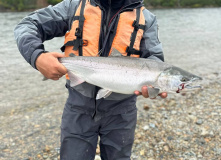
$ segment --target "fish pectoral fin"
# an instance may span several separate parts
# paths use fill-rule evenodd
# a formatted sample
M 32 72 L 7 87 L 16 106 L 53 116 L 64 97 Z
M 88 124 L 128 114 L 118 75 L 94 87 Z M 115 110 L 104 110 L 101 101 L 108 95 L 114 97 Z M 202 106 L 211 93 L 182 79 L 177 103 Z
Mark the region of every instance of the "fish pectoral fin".
M 74 53 L 70 53 L 69 56 L 70 57 L 76 57 Z
M 123 55 L 116 49 L 114 48 L 113 47 L 109 57 L 123 57 Z
M 105 89 L 100 89 L 97 94 L 96 99 L 97 100 L 102 98 L 106 98 L 113 92 Z
M 149 98 L 156 98 L 158 95 L 160 91 L 160 89 L 156 88 L 148 88 L 148 92 Z
M 85 81 L 77 76 L 73 73 L 72 72 L 68 72 L 68 74 L 70 81 L 70 86 L 73 87 L 74 87 L 84 82 L 85 82 Z

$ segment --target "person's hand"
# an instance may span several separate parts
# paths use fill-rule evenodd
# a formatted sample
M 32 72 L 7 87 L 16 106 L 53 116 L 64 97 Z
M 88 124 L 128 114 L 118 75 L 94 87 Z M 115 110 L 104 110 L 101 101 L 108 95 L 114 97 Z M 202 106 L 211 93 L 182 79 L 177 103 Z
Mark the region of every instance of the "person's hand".
M 152 86 L 148 86 L 147 88 L 147 86 L 143 86 L 142 88 L 142 92 L 138 91 L 133 92 L 138 96 L 141 95 L 143 95 L 143 97 L 148 98 L 149 97 L 148 92 L 148 88 L 154 88 Z M 161 93 L 157 96 L 160 96 L 162 98 L 166 98 L 167 97 L 167 93 L 165 92 Z M 154 99 L 153 97 L 152 99 Z
M 58 58 L 63 57 L 64 57 L 64 55 L 60 53 L 54 52 L 50 52 L 46 53 L 42 53 L 37 59 L 36 62 L 36 66 L 37 68 L 46 78 L 54 80 L 59 80 L 59 78 L 60 78 L 67 73 L 67 69 L 58 61 Z

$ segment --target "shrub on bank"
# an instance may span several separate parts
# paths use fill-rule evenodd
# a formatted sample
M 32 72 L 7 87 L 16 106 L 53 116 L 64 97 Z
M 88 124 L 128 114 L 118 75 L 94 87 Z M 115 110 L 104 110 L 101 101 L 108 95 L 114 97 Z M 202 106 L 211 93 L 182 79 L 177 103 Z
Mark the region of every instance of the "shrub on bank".
M 198 7 L 217 6 L 221 7 L 221 0 L 144 0 L 145 6 L 160 7 L 171 7 L 169 8 L 176 7 Z M 55 5 L 63 0 L 0 0 L 0 7 L 1 7 L 14 11 L 21 11 L 29 9 L 36 9 L 36 8 L 45 6 L 47 4 Z M 42 5 L 39 5 L 40 4 Z
M 146 6 L 159 7 L 200 7 L 215 6 L 219 6 L 220 8 L 221 4 L 221 0 L 144 0 L 144 2 Z
M 36 0 L 0 0 L 0 6 L 1 6 L 6 9 L 14 11 L 20 11 L 30 9 L 36 8 Z
M 63 0 L 47 0 L 48 4 L 54 5 L 62 1 Z

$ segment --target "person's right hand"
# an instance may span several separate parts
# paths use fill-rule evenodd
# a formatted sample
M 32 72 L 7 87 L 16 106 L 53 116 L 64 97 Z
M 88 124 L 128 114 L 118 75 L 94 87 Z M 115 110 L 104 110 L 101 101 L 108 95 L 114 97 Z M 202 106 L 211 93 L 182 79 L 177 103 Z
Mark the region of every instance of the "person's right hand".
M 39 56 L 36 61 L 36 66 L 37 68 L 46 78 L 54 80 L 59 80 L 59 78 L 60 78 L 67 73 L 67 69 L 58 61 L 58 58 L 66 57 L 63 54 L 55 52 L 49 52 L 47 53 L 43 53 L 40 55 Z

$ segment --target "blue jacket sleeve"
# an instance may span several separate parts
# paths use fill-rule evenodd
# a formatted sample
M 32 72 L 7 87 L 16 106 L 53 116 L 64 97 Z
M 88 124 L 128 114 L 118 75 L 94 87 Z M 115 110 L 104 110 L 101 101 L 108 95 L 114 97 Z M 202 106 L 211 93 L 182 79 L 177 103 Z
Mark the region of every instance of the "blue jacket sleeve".
M 144 9 L 143 12 L 145 19 L 145 25 L 146 25 L 142 40 L 141 39 L 140 49 L 142 53 L 141 57 L 144 58 L 149 58 L 151 59 L 164 61 L 163 51 L 162 49 L 162 45 L 159 40 L 158 37 L 158 26 L 156 18 L 156 16 L 154 15 L 146 9 Z
M 17 44 L 19 50 L 22 55 L 29 64 L 31 64 L 36 70 L 35 62 L 37 58 L 41 53 L 45 51 L 43 43 L 45 40 L 49 40 L 55 37 L 64 36 L 70 26 L 70 20 L 73 15 L 75 9 L 79 2 L 79 0 L 63 0 L 62 2 L 54 6 L 49 6 L 45 8 L 41 9 L 38 10 L 32 13 L 27 16 L 16 26 L 14 30 L 14 34 Z M 72 12 L 69 11 L 72 10 Z M 72 13 L 72 15 L 69 14 Z

